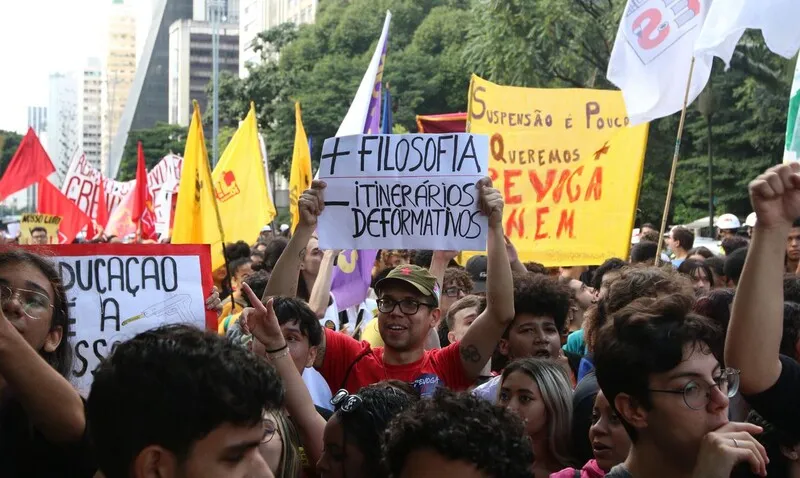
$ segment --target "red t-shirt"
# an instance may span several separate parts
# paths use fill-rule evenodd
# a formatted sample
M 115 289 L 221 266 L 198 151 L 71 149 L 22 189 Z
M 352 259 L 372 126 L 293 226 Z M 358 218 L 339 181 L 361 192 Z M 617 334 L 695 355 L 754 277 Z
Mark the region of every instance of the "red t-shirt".
M 444 348 L 425 351 L 423 356 L 419 361 L 404 365 L 386 365 L 383 360 L 384 347 L 371 348 L 367 341 L 360 342 L 347 335 L 325 328 L 326 340 L 326 351 L 322 366 L 319 370 L 334 394 L 343 388 L 354 394 L 363 387 L 389 379 L 394 379 L 410 383 L 424 396 L 431 396 L 436 388 L 442 386 L 458 391 L 466 390 L 472 383 L 465 371 L 461 360 L 457 342 Z

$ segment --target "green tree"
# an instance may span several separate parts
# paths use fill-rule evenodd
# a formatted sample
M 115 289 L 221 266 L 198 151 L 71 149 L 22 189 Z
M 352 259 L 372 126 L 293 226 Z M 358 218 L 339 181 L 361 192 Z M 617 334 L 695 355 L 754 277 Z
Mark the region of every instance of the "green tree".
M 128 136 L 121 160 L 117 180 L 124 181 L 135 178 L 138 158 L 137 147 L 138 141 L 142 141 L 143 150 L 145 157 L 146 168 L 150 169 L 166 155 L 171 153 L 183 155 L 188 129 L 187 127 L 158 122 L 154 128 L 131 131 Z
M 23 136 L 13 132 L 0 130 L 0 177 L 4 174 L 13 156 L 22 140 Z
M 249 67 L 249 76 L 241 81 L 232 77 L 220 81 L 220 124 L 232 124 L 245 114 L 250 101 L 254 101 L 258 110 L 259 126 L 267 137 L 271 170 L 287 173 L 290 167 L 295 129 L 294 102 L 299 101 L 302 107 L 304 126 L 308 135 L 314 139 L 312 158 L 316 165 L 324 138 L 333 137 L 353 98 L 379 38 L 386 10 L 393 11 L 383 80 L 390 85 L 395 107 L 394 122 L 407 130 L 416 131 L 415 114 L 465 111 L 469 73 L 461 58 L 471 16 L 467 0 L 331 0 L 320 3 L 315 25 L 302 25 L 296 31 L 285 25 L 261 34 L 256 41 L 264 62 Z
M 491 0 L 474 3 L 468 43 L 465 48 L 464 59 L 467 65 L 479 75 L 501 84 L 542 87 L 575 87 L 614 88 L 606 79 L 605 75 L 625 1 L 611 0 L 600 2 L 593 0 Z M 790 63 L 767 51 L 760 36 L 748 34 L 736 51 L 730 71 L 724 72 L 720 61 L 715 66 L 712 79 L 718 102 L 712 125 L 714 160 L 715 201 L 719 212 L 730 212 L 744 217 L 749 211 L 746 183 L 767 166 L 780 160 L 788 99 Z M 676 223 L 687 222 L 707 214 L 707 127 L 704 119 L 693 107 L 689 108 L 671 210 L 671 220 Z M 639 221 L 660 222 L 665 201 L 678 121 L 678 114 L 651 122 L 638 208 Z

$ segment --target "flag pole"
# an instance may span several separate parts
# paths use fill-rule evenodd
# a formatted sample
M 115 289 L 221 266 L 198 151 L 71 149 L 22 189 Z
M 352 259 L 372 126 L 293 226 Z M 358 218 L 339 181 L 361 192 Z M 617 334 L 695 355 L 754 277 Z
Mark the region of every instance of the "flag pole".
M 657 245 L 656 256 L 654 260 L 654 265 L 659 265 L 667 222 L 673 191 L 678 161 L 679 160 L 682 135 L 684 127 L 694 67 L 695 65 L 695 57 L 692 57 L 685 93 L 677 134 L 668 187 L 664 210 Z

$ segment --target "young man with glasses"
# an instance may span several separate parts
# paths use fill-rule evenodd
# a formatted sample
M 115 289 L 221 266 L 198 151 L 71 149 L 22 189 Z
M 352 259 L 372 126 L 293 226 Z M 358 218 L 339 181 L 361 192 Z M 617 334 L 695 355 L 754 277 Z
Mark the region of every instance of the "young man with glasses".
M 762 430 L 753 424 L 729 422 L 728 415 L 729 399 L 738 392 L 739 371 L 722 366 L 718 358 L 722 355 L 723 333 L 711 320 L 691 312 L 692 298 L 682 294 L 671 294 L 658 298 L 642 298 L 636 300 L 612 316 L 598 333 L 594 350 L 594 358 L 598 383 L 625 427 L 632 441 L 631 451 L 626 461 L 609 472 L 606 478 L 727 478 L 736 464 L 746 464 L 757 476 L 766 473 L 766 451 L 751 435 Z
M 402 265 L 396 268 L 384 279 L 376 284 L 379 331 L 385 346 L 372 348 L 367 342 L 359 342 L 349 336 L 326 329 L 315 365 L 333 390 L 345 389 L 352 393 L 367 385 L 392 378 L 410 383 L 423 395 L 430 395 L 439 385 L 463 391 L 472 384 L 490 358 L 507 326 L 514 317 L 513 286 L 502 226 L 503 199 L 499 191 L 493 188 L 488 177 L 476 183 L 481 214 L 487 215 L 489 227 L 487 241 L 489 278 L 486 310 L 478 317 L 460 342 L 441 349 L 425 350 L 425 343 L 432 329 L 441 319 L 439 288 L 436 278 L 426 269 L 412 265 Z M 324 182 L 315 180 L 310 188 L 299 197 L 300 221 L 283 255 L 274 269 L 264 298 L 279 295 L 293 295 L 296 283 L 298 260 L 304 245 L 316 227 L 317 219 L 324 208 Z

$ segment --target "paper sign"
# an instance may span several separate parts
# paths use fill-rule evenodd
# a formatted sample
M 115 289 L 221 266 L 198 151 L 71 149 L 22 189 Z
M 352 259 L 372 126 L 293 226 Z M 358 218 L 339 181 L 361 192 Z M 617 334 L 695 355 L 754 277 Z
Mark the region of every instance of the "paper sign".
M 506 234 L 514 244 L 522 261 L 538 261 L 546 266 L 596 265 L 612 257 L 627 258 L 647 139 L 648 124 L 630 127 L 621 92 L 589 89 L 540 89 L 499 86 L 473 75 L 470 91 L 468 131 L 490 135 L 490 151 L 489 174 L 495 187 L 502 192 L 505 200 L 503 225 Z
M 53 246 L 29 246 L 34 252 L 51 257 L 61 275 L 67 294 L 71 324 L 69 340 L 74 352 L 72 381 L 83 395 L 88 394 L 91 384 L 93 370 L 115 345 L 141 332 L 166 324 L 184 323 L 215 330 L 217 325 L 216 313 L 207 311 L 204 304 L 212 286 L 209 245 L 135 245 L 113 244 L 81 244 Z
M 478 211 L 478 191 L 474 184 L 487 174 L 488 152 L 488 137 L 479 135 L 461 134 L 434 135 L 428 134 L 402 135 L 359 135 L 331 138 L 324 142 L 318 177 L 327 183 L 325 194 L 325 209 L 319 219 L 318 230 L 320 247 L 324 249 L 376 249 L 380 248 L 453 250 L 485 248 L 488 219 Z
M 35 228 L 43 227 L 47 232 L 48 244 L 58 244 L 59 240 L 58 231 L 62 218 L 59 216 L 47 214 L 36 213 L 22 214 L 20 221 L 19 228 L 20 235 L 19 240 L 20 244 L 32 244 L 32 233 Z

